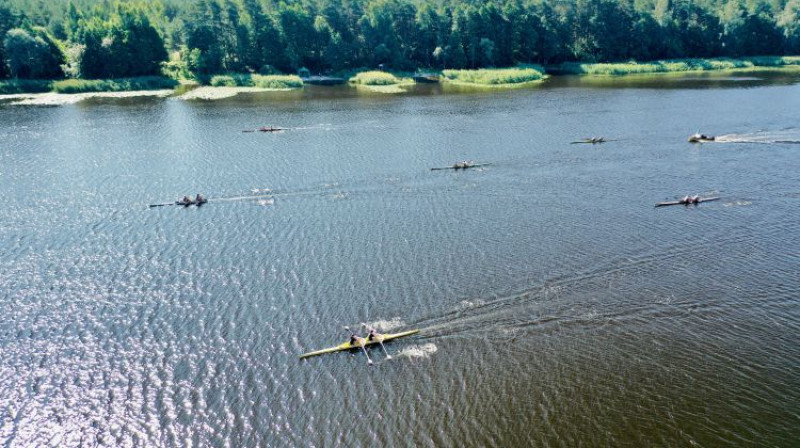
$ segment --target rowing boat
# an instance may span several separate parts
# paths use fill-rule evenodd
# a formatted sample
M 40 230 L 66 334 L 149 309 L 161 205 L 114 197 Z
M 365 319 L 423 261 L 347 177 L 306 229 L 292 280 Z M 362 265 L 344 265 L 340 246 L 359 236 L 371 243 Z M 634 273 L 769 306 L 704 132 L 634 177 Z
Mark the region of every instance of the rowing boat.
M 604 143 L 608 141 L 603 137 L 592 137 L 590 138 L 586 138 L 582 140 L 578 141 L 574 141 L 570 143 L 572 144 L 593 144 Z
M 349 340 L 348 341 L 334 347 L 311 352 L 300 355 L 299 359 L 303 359 L 315 356 L 341 351 L 357 349 L 361 348 L 361 345 L 357 344 L 351 344 Z M 366 341 L 364 345 L 367 346 L 377 344 L 381 342 L 387 342 L 391 340 L 413 335 L 418 333 L 421 331 L 417 329 L 403 332 L 391 334 L 384 334 L 382 340 L 380 341 L 377 338 L 371 341 L 365 339 Z
M 469 164 L 458 163 L 451 166 L 443 167 L 439 167 L 431 168 L 431 170 L 450 170 L 448 169 L 457 170 L 463 169 L 476 168 L 491 165 L 491 163 Z
M 704 134 L 696 133 L 688 138 L 688 142 L 695 143 L 715 142 L 715 137 L 713 136 L 709 136 Z
M 193 205 L 195 205 L 200 206 L 208 202 L 207 198 L 202 200 L 200 201 L 187 201 L 189 202 L 181 201 L 177 201 L 176 200 L 175 205 L 187 207 Z M 152 208 L 155 205 L 151 205 Z
M 676 205 L 690 205 L 719 200 L 721 197 L 712 197 L 708 198 L 702 198 L 695 202 L 673 201 L 656 203 L 655 207 L 669 206 Z

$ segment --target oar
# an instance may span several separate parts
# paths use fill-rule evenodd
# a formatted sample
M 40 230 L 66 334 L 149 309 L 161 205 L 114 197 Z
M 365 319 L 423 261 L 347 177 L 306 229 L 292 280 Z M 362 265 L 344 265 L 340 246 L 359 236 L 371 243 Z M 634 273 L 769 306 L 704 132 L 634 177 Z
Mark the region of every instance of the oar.
M 380 345 L 385 353 L 387 357 L 387 359 L 391 360 L 393 358 L 392 357 L 388 352 L 383 343 L 383 336 L 381 333 L 380 335 L 376 337 L 377 340 Z M 363 326 L 369 330 L 372 330 L 368 328 L 366 324 L 362 323 Z
M 363 341 L 362 337 L 360 340 L 359 338 L 359 345 L 366 357 L 368 362 L 368 365 L 373 365 L 373 361 L 370 358 L 365 348 L 365 345 Z M 348 327 L 350 326 L 345 326 L 344 329 L 351 333 L 351 337 L 352 336 L 356 334 Z
M 171 206 L 176 204 L 173 201 L 172 203 L 154 204 L 149 205 L 150 208 L 154 207 Z

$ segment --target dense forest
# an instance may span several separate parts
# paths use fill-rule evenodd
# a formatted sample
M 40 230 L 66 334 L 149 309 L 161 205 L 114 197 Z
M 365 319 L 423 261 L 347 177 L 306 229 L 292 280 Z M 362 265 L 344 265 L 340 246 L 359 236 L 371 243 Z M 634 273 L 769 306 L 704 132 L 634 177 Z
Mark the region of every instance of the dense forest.
M 800 54 L 800 0 L 347 0 L 112 0 L 0 0 L 0 78 L 50 79 L 64 77 L 92 79 L 142 76 L 166 73 L 175 77 L 205 76 L 218 73 L 294 73 L 303 67 L 317 74 L 384 65 L 394 70 L 414 70 L 418 68 L 473 68 L 511 65 L 522 63 L 550 64 L 568 61 L 592 62 L 670 58 Z

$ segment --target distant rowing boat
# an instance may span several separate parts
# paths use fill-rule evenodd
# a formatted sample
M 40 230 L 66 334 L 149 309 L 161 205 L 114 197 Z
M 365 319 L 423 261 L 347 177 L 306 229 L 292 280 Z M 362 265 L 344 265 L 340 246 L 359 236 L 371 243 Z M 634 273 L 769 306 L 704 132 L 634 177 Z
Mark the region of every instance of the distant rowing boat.
M 431 168 L 431 170 L 456 170 L 474 168 L 482 167 L 491 165 L 491 163 L 478 163 L 478 164 L 470 162 L 464 161 L 466 162 L 460 162 L 450 166 L 444 167 L 439 167 Z
M 688 142 L 695 143 L 715 142 L 716 137 L 698 133 L 692 135 L 688 138 Z
M 582 140 L 578 141 L 574 141 L 570 143 L 572 144 L 598 144 L 608 142 L 613 140 L 608 140 L 603 137 L 592 137 L 590 138 L 586 138 Z
M 243 196 L 226 197 L 212 198 L 213 199 L 204 198 L 201 205 L 211 202 L 217 203 L 222 202 L 257 200 L 267 199 L 271 201 L 274 198 L 275 194 L 267 194 L 265 195 Z M 186 207 L 193 205 L 199 205 L 194 201 L 191 203 L 186 203 L 182 201 L 173 201 L 173 202 L 154 204 L 150 204 L 149 207 L 183 206 Z
M 706 202 L 715 201 L 720 199 L 720 197 L 712 197 L 708 198 L 702 198 L 695 202 L 689 201 L 689 202 L 681 200 L 677 201 L 661 202 L 656 204 L 655 207 L 659 207 L 677 205 L 692 205 L 701 203 Z
M 241 132 L 245 133 L 262 132 L 266 133 L 271 132 L 276 132 L 289 130 L 289 128 L 285 128 L 269 126 L 265 126 L 254 130 L 244 130 Z
M 208 201 L 207 199 L 203 199 L 199 201 L 194 200 L 190 201 L 177 201 L 176 200 L 175 205 L 188 207 L 188 206 L 195 205 L 200 206 L 207 203 Z
M 201 206 L 209 202 L 205 197 L 199 201 L 194 200 L 188 201 L 176 201 L 168 203 L 155 204 L 151 204 L 148 206 L 152 208 L 155 207 L 173 206 L 171 205 L 188 207 L 194 205 Z
M 305 359 L 311 357 L 342 351 L 351 350 L 362 348 L 362 346 L 358 344 L 352 344 L 348 341 L 334 347 L 315 351 L 303 354 L 298 357 L 301 359 Z M 391 340 L 418 334 L 421 330 L 416 329 L 399 333 L 391 334 L 384 334 L 382 339 L 380 341 L 376 339 L 371 341 L 367 340 L 364 344 L 364 346 L 368 346 L 381 343 L 379 342 L 387 342 Z

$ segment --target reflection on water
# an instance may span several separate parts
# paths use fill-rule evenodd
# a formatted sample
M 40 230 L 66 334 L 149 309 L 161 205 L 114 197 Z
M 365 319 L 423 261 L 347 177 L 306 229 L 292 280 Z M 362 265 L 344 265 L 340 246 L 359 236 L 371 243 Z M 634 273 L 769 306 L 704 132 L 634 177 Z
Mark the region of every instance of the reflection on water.
M 54 108 L 0 106 L 0 305 L 6 316 L 0 323 L 0 441 L 7 446 L 678 446 L 792 446 L 797 437 L 796 404 L 800 398 L 800 341 L 798 205 L 798 153 L 794 145 L 766 145 L 761 142 L 800 140 L 794 119 L 800 100 L 796 78 L 753 74 L 753 78 L 708 87 L 704 79 L 616 88 L 573 77 L 554 78 L 535 88 L 451 93 L 441 86 L 421 86 L 404 95 L 360 94 L 346 87 L 248 95 L 212 102 L 171 99 L 108 100 Z M 362 323 L 390 332 L 418 327 L 420 335 L 396 340 L 368 351 L 376 365 L 367 368 L 363 351 L 343 352 L 299 362 L 298 354 L 343 342 Z M 713 194 L 723 199 L 696 207 L 653 208 L 654 203 L 688 194 Z M 211 199 L 203 207 L 147 207 L 199 192 Z M 692 145 L 685 138 L 698 129 L 737 143 Z M 479 170 L 429 170 L 467 159 L 493 163 Z M 283 133 L 241 133 L 269 123 L 293 128 Z M 570 145 L 586 135 L 605 135 L 610 141 L 601 145 Z

